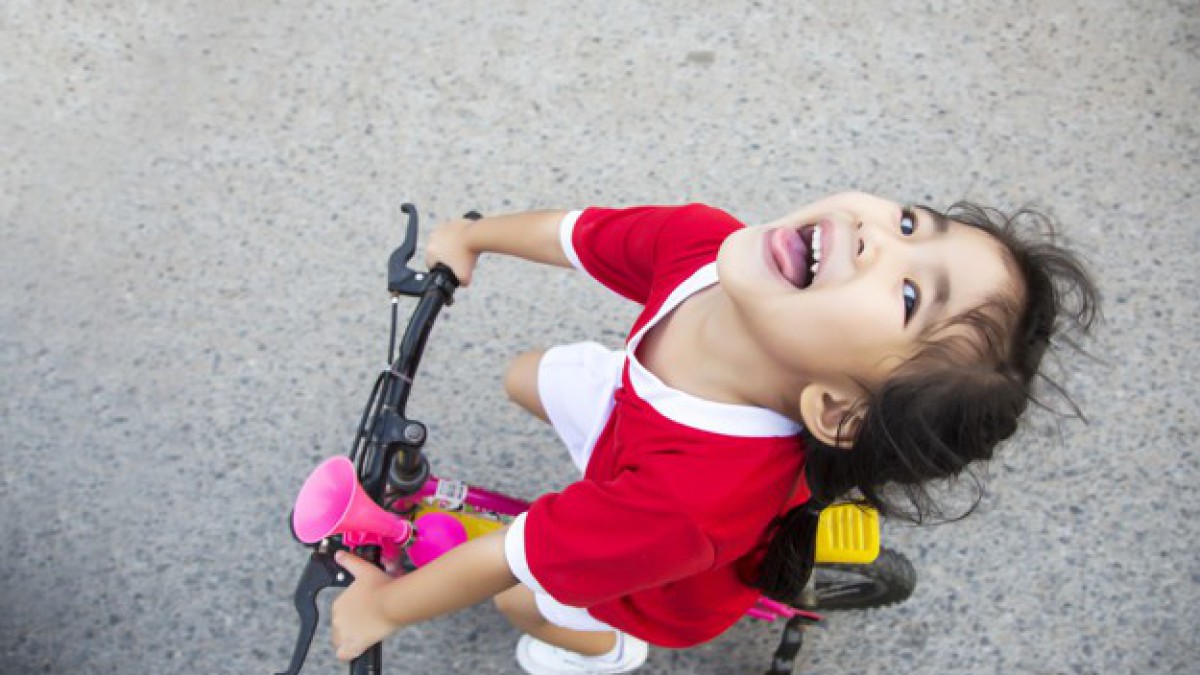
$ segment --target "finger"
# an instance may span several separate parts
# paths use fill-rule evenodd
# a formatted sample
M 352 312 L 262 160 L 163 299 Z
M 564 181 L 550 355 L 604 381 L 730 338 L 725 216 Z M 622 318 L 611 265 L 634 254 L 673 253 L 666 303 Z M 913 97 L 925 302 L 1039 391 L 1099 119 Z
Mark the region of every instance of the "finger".
M 465 273 L 452 269 L 461 286 L 465 288 L 470 286 L 471 279 L 471 275 L 469 271 Z
M 465 287 L 469 286 L 471 279 L 471 267 L 469 263 L 461 260 L 447 258 L 438 260 L 434 263 L 427 265 L 431 271 L 436 264 L 442 264 L 449 268 L 460 286 Z
M 442 264 L 449 268 L 458 282 L 460 286 L 465 287 L 469 286 L 471 279 L 470 267 L 468 263 L 461 261 L 448 258 L 444 259 L 433 253 L 427 253 L 426 258 L 426 265 L 427 269 L 431 270 L 438 264 Z
M 374 569 L 374 565 L 353 554 L 348 551 L 338 551 L 335 555 L 335 560 L 340 566 L 357 578 L 362 573 Z
M 340 622 L 335 619 L 331 621 L 331 632 L 330 639 L 331 645 L 336 652 L 340 645 L 345 641 L 342 634 L 343 632 L 340 626 Z
M 343 646 L 338 647 L 335 655 L 338 660 L 344 662 L 352 660 L 361 654 L 363 650 L 361 649 L 344 644 Z
M 425 250 L 424 260 L 426 269 L 432 269 L 435 264 L 439 261 L 437 254 L 432 245 L 428 245 Z

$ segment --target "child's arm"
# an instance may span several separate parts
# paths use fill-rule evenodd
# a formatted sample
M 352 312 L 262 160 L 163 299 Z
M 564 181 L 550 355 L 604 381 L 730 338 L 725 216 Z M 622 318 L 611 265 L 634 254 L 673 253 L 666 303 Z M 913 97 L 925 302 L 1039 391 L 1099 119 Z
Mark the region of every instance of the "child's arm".
M 440 224 L 433 233 L 426 250 L 426 263 L 430 268 L 439 261 L 450 267 L 464 286 L 469 285 L 474 267 L 480 254 L 486 252 L 503 253 L 536 262 L 570 268 L 571 264 L 562 249 L 559 227 L 567 211 L 535 211 L 524 213 L 489 217 L 476 221 L 461 219 Z
M 355 581 L 332 605 L 332 639 L 338 660 L 351 660 L 399 628 L 465 608 L 492 597 L 519 583 L 510 570 L 504 551 L 505 528 L 457 546 L 431 563 L 405 576 L 393 578 L 370 563 L 348 553 L 338 553 L 337 562 L 355 577 Z

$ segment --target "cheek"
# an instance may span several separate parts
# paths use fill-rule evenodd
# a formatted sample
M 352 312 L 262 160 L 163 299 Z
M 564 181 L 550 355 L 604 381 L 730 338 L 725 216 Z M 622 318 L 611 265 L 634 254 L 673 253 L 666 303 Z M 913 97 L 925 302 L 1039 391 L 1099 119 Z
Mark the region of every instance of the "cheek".
M 801 311 L 811 327 L 834 334 L 843 339 L 858 342 L 892 338 L 902 329 L 901 305 L 899 300 L 892 302 L 886 291 L 864 285 L 840 288 L 816 290 L 805 299 L 805 306 Z
M 745 271 L 741 259 L 744 246 L 739 236 L 743 232 L 739 232 L 727 237 L 719 249 L 716 261 L 717 265 L 717 273 L 720 284 L 729 292 L 735 295 L 740 295 L 741 287 L 745 285 Z
M 810 304 L 805 313 L 806 320 L 799 322 L 799 330 L 795 338 L 797 355 L 809 360 L 811 367 L 827 373 L 849 375 L 873 381 L 881 373 L 889 372 L 912 351 L 911 340 L 907 339 L 900 325 L 900 314 L 889 303 L 842 297 L 830 297 Z
M 764 262 L 762 233 L 756 228 L 744 228 L 727 237 L 718 251 L 717 264 L 718 275 L 722 280 L 740 287 L 763 282 L 767 271 Z
M 862 330 L 861 326 L 850 325 L 843 321 L 817 318 L 812 311 L 804 314 L 805 318 L 784 322 L 772 322 L 765 332 L 768 337 L 767 347 L 776 357 L 784 367 L 813 375 L 823 375 L 848 372 L 870 346 L 867 336 L 870 332 Z

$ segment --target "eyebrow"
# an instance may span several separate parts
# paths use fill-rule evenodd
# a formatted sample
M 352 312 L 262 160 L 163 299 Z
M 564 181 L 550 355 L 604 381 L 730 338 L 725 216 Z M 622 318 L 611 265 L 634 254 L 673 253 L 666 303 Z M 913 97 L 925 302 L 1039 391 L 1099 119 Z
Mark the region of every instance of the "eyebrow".
M 951 292 L 949 276 L 944 268 L 937 270 L 934 281 L 934 297 L 931 305 L 926 313 L 927 321 L 932 321 L 934 310 L 945 306 L 949 301 Z M 950 220 L 945 215 L 935 210 L 926 207 L 916 206 L 914 210 L 922 212 L 933 221 L 934 231 L 937 236 L 944 236 L 949 232 Z
M 950 286 L 949 277 L 945 270 L 939 270 L 935 278 L 935 289 L 934 306 L 943 306 L 948 303 L 950 296 Z
M 948 232 L 950 224 L 950 220 L 943 214 L 935 210 L 922 206 L 915 206 L 914 209 L 919 210 L 929 216 L 933 221 L 935 232 L 940 235 L 944 235 Z
M 951 289 L 948 275 L 944 269 L 936 272 L 934 280 L 934 299 L 923 309 L 918 308 L 923 317 L 922 322 L 927 330 L 940 316 L 940 310 L 944 310 L 950 298 Z

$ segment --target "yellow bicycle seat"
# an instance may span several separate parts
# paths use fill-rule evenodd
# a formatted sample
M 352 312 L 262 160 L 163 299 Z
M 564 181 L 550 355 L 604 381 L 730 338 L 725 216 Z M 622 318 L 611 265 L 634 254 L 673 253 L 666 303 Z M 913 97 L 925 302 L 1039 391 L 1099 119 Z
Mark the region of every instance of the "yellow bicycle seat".
M 825 508 L 822 512 L 819 521 L 815 559 L 817 563 L 841 563 L 864 564 L 873 562 L 879 556 L 880 544 L 880 531 L 878 514 L 874 509 L 851 504 L 837 504 Z

